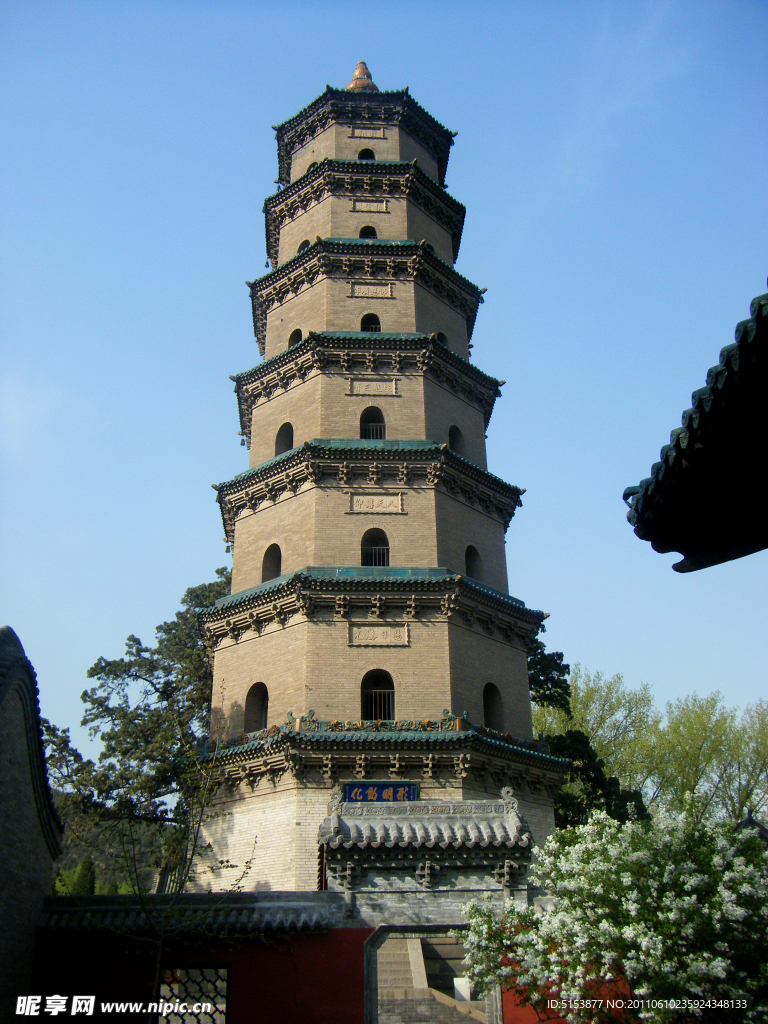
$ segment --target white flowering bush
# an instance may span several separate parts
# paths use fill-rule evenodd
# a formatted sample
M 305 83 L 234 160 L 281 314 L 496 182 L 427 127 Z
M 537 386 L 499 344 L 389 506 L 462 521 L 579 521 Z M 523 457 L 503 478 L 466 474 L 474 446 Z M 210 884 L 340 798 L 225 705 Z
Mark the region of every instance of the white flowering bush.
M 587 825 L 556 831 L 539 853 L 531 880 L 551 896 L 544 906 L 520 906 L 508 900 L 500 920 L 490 903 L 476 902 L 468 905 L 468 979 L 482 989 L 499 982 L 506 987 L 516 986 L 527 1001 L 546 1016 L 566 1016 L 570 1021 L 636 1020 L 663 1022 L 699 1020 L 768 1021 L 768 847 L 753 831 L 740 831 L 730 824 L 697 821 L 694 814 L 673 815 L 662 810 L 649 822 L 618 823 L 601 811 L 593 813 Z M 608 1009 L 605 998 L 626 996 L 623 1012 Z M 551 1009 L 555 999 L 568 1002 L 557 1014 Z M 602 1005 L 584 1007 L 584 1001 L 602 999 Z

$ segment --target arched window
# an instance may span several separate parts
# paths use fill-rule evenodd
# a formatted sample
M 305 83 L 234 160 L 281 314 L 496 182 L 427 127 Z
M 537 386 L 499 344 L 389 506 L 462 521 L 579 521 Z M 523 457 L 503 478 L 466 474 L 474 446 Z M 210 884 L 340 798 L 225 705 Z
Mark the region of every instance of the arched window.
M 362 239 L 377 239 L 377 232 L 374 226 L 366 225 L 361 228 L 358 236 Z
M 504 721 L 502 697 L 498 688 L 495 684 L 489 683 L 484 687 L 483 694 L 483 706 L 484 724 L 487 728 L 495 730 L 499 732 L 504 732 Z
M 447 347 L 448 343 L 446 335 L 442 332 L 437 332 L 436 336 L 436 340 Z
M 318 162 L 311 162 L 307 169 L 307 173 L 311 171 L 318 166 Z
M 368 407 L 362 413 L 360 419 L 360 439 L 382 440 L 386 439 L 386 425 L 384 416 L 381 410 L 376 407 Z
M 275 445 L 275 457 L 289 451 L 293 448 L 293 428 L 291 423 L 285 422 L 280 428 L 276 436 Z
M 246 696 L 244 714 L 244 732 L 249 733 L 258 731 L 267 727 L 268 707 L 268 691 L 266 685 L 262 682 L 258 682 L 250 687 Z
M 452 425 L 449 429 L 449 434 L 448 439 L 450 449 L 460 456 L 464 456 L 465 452 L 464 438 L 462 432 L 458 426 Z
M 310 241 L 306 239 L 300 243 L 297 252 L 300 253 L 307 249 L 310 245 Z
M 368 148 L 365 148 L 360 151 L 358 155 L 358 160 L 363 161 L 375 161 L 375 156 L 374 151 Z
M 278 544 L 273 544 L 269 546 L 264 555 L 262 566 L 262 582 L 277 578 L 281 575 L 281 550 Z
M 434 253 L 435 251 L 434 247 L 431 243 L 427 242 L 425 242 L 425 248 L 431 252 Z
M 363 678 L 361 685 L 361 718 L 366 721 L 389 720 L 395 720 L 395 698 L 394 685 L 391 675 L 383 670 L 370 670 Z
M 362 332 L 376 333 L 381 331 L 381 325 L 379 317 L 376 314 L 370 313 L 364 315 L 361 320 L 360 328 Z
M 381 529 L 369 529 L 363 536 L 361 543 L 361 566 L 390 566 L 390 550 L 387 535 Z
M 291 333 L 289 337 L 288 342 L 289 347 L 293 347 L 301 342 L 303 338 L 302 331 L 299 327 L 293 331 Z
M 482 581 L 482 560 L 478 551 L 473 545 L 467 547 L 465 554 L 465 569 L 466 575 L 478 581 Z

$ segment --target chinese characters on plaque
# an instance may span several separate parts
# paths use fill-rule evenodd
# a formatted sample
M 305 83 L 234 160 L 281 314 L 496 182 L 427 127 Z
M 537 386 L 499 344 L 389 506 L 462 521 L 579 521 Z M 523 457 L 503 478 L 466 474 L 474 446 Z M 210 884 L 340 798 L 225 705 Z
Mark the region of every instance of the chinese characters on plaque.
M 402 493 L 388 494 L 363 494 L 350 492 L 350 512 L 354 513 L 383 514 L 401 514 L 404 510 Z
M 397 624 L 381 623 L 349 623 L 349 646 L 409 646 L 409 634 L 408 623 Z
M 344 801 L 351 803 L 369 803 L 402 802 L 415 801 L 419 799 L 419 786 L 415 784 L 382 782 L 361 784 L 350 783 L 344 784 Z

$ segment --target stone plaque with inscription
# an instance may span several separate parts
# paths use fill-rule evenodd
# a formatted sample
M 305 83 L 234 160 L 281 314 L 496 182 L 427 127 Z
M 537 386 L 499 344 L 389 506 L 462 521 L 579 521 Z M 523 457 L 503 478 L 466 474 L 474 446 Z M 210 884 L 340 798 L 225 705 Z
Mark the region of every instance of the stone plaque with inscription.
M 354 198 L 352 202 L 351 212 L 382 213 L 388 213 L 388 201 L 386 198 L 376 199 L 364 199 Z
M 404 510 L 404 496 L 402 492 L 394 494 L 381 494 L 359 493 L 350 492 L 350 505 L 349 512 L 353 513 L 384 514 L 402 514 Z
M 350 138 L 386 138 L 384 126 L 374 127 L 352 126 L 351 131 Z
M 409 634 L 408 623 L 399 624 L 385 623 L 349 623 L 349 646 L 409 646 Z
M 350 389 L 347 393 L 350 395 L 398 395 L 397 385 L 398 381 L 395 379 L 360 379 L 350 378 Z
M 391 282 L 374 283 L 365 281 L 350 281 L 350 297 L 361 298 L 376 298 L 387 299 L 393 297 L 393 287 Z

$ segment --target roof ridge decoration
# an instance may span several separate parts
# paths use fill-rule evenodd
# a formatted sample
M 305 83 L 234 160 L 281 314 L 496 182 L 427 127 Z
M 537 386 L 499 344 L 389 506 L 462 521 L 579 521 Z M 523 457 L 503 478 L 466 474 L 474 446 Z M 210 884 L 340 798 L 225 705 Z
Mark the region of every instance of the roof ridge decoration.
M 442 125 L 413 99 L 407 87 L 403 90 L 370 92 L 354 92 L 327 86 L 323 93 L 292 117 L 274 127 L 278 149 L 278 179 L 284 186 L 291 182 L 291 154 L 333 123 L 349 124 L 355 121 L 399 125 L 436 157 L 438 165 L 439 184 L 443 186 L 451 144 L 456 134 Z
M 246 281 L 251 295 L 255 335 L 261 355 L 265 354 L 267 312 L 315 284 L 319 277 L 338 278 L 365 277 L 415 281 L 432 291 L 438 290 L 443 301 L 454 306 L 467 319 L 467 340 L 471 338 L 478 309 L 483 300 L 484 290 L 468 280 L 421 243 L 392 240 L 367 240 L 341 241 L 318 238 L 315 242 L 285 263 L 254 281 Z
M 751 317 L 735 325 L 735 341 L 721 349 L 718 364 L 708 369 L 705 386 L 692 392 L 691 407 L 682 412 L 682 426 L 671 431 L 669 444 L 662 446 L 659 461 L 653 464 L 650 476 L 625 489 L 622 496 L 629 509 L 627 518 L 639 539 L 649 540 L 656 552 L 680 551 L 685 557 L 672 568 L 679 572 L 693 571 L 761 550 L 768 545 L 762 508 L 742 507 L 732 530 L 724 528 L 722 504 L 717 503 L 719 522 L 703 512 L 711 503 L 711 493 L 704 499 L 703 490 L 711 491 L 716 482 L 727 493 L 730 489 L 721 475 L 726 466 L 733 472 L 737 460 L 744 459 L 762 434 L 761 422 L 768 368 L 768 293 L 755 297 L 750 304 Z M 705 473 L 718 457 L 721 473 L 705 480 Z
M 324 158 L 292 183 L 266 199 L 264 203 L 266 247 L 273 268 L 277 268 L 280 230 L 284 225 L 330 195 L 382 196 L 396 198 L 409 198 L 451 233 L 454 262 L 458 256 L 466 210 L 465 206 L 449 194 L 420 169 L 415 162 L 360 161 Z
M 504 481 L 452 451 L 446 444 L 420 440 L 408 441 L 374 441 L 339 439 L 314 439 L 254 467 L 221 484 L 214 485 L 228 542 L 234 544 L 235 523 L 238 517 L 295 494 L 305 486 L 332 485 L 367 489 L 375 480 L 376 494 L 395 493 L 411 486 L 435 487 L 439 484 L 444 491 L 467 504 L 479 506 L 484 513 L 500 520 L 506 531 L 517 509 L 522 506 L 521 497 L 525 490 Z

